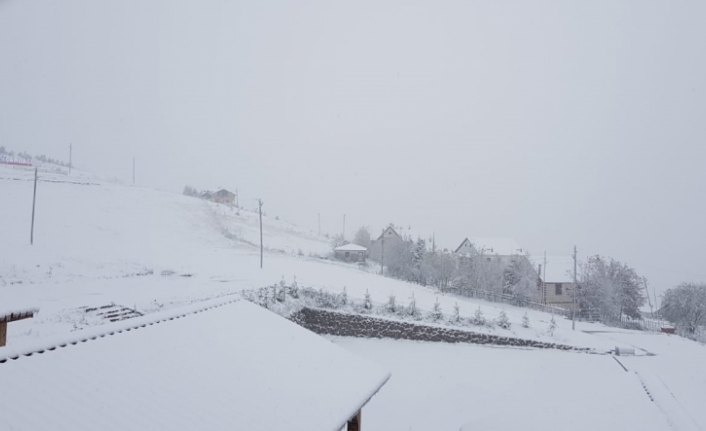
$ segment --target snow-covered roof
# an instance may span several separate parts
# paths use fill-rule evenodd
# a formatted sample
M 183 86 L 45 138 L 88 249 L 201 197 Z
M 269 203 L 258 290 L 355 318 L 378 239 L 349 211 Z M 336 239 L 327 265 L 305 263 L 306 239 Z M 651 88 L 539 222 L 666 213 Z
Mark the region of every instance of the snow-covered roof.
M 537 256 L 532 258 L 532 262 L 535 268 L 540 264 L 543 266 L 542 273 L 540 276 L 545 282 L 552 283 L 566 283 L 573 282 L 573 259 L 568 256 L 558 256 L 547 256 L 545 265 L 543 256 Z
M 375 394 L 390 375 L 371 362 L 357 357 L 329 341 L 267 310 L 245 301 L 201 305 L 187 310 L 166 312 L 150 319 L 146 316 L 73 333 L 70 339 L 39 350 L 26 347 L 16 349 L 0 348 L 0 429 L 65 429 L 140 430 L 146 429 L 199 430 L 241 429 L 254 431 L 279 429 L 338 430 Z
M 468 240 L 476 251 L 485 255 L 511 256 L 516 255 L 526 254 L 527 250 L 523 249 L 515 240 L 508 238 L 469 238 Z M 457 250 L 458 251 L 463 246 L 466 240 L 463 241 Z
M 402 240 L 402 236 L 391 226 L 387 226 L 377 238 L 376 241 L 380 241 L 383 237 L 384 236 L 388 236 L 393 235 Z
M 335 251 L 367 251 L 367 248 L 356 244 L 350 243 L 335 248 Z

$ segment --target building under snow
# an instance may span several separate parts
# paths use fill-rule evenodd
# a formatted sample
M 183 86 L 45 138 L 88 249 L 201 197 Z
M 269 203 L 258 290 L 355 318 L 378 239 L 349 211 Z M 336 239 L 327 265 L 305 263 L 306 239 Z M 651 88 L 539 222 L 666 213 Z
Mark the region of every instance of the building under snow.
M 579 306 L 574 300 L 577 285 L 574 281 L 573 272 L 573 259 L 568 256 L 546 256 L 546 262 L 544 257 L 540 257 L 533 259 L 535 267 L 538 268 L 541 282 L 540 286 L 542 302 L 549 305 L 553 305 L 568 309 Z
M 348 262 L 365 262 L 367 255 L 367 248 L 353 243 L 349 243 L 342 246 L 336 247 L 334 250 L 334 255 L 336 259 Z
M 186 310 L 160 313 L 82 330 L 42 346 L 0 347 L 0 429 L 67 430 L 230 430 L 266 431 L 275 430 L 339 430 L 347 425 L 349 430 L 359 430 L 362 408 L 388 379 L 389 374 L 374 364 L 355 356 L 337 345 L 265 309 L 245 301 L 203 303 Z
M 372 240 L 368 249 L 368 254 L 370 258 L 378 262 L 382 259 L 384 259 L 385 252 L 391 253 L 398 249 L 404 243 L 404 239 L 397 232 L 391 225 L 384 229 L 377 239 Z
M 511 239 L 505 238 L 472 238 L 474 239 L 465 238 L 453 253 L 461 257 L 479 257 L 481 256 L 490 261 L 496 261 L 506 264 L 511 262 L 513 258 L 527 256 L 527 251 L 520 247 L 518 243 Z

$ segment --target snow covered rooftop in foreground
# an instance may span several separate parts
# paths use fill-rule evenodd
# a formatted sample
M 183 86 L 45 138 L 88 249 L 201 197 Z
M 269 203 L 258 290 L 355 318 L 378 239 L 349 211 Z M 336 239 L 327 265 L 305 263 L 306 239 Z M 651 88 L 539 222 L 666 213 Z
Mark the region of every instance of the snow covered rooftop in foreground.
M 0 362 L 0 429 L 63 429 L 140 430 L 147 429 L 194 430 L 338 430 L 375 394 L 390 375 L 374 364 L 358 357 L 285 319 L 246 301 L 195 307 L 150 322 L 142 317 L 121 323 L 126 331 L 116 331 L 117 325 L 104 325 L 111 331 L 92 339 L 24 356 L 21 352 L 0 348 L 0 359 L 17 357 Z M 87 333 L 92 338 L 96 331 Z
M 367 251 L 367 248 L 356 244 L 350 243 L 335 248 L 336 251 Z
M 0 322 L 5 321 L 12 321 L 25 318 L 31 317 L 39 311 L 37 307 L 15 307 L 17 308 L 0 307 Z

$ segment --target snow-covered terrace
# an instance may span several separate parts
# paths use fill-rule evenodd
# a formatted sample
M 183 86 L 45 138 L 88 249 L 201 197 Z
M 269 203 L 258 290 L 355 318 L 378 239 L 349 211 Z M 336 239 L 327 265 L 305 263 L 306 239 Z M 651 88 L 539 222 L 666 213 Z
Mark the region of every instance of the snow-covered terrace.
M 353 354 L 275 314 L 248 302 L 220 300 L 198 305 L 76 332 L 72 338 L 56 339 L 42 347 L 29 345 L 0 349 L 0 429 L 98 429 L 105 430 L 180 429 L 220 430 L 224 429 L 263 430 L 340 430 L 361 409 L 389 378 L 389 374 L 374 364 Z

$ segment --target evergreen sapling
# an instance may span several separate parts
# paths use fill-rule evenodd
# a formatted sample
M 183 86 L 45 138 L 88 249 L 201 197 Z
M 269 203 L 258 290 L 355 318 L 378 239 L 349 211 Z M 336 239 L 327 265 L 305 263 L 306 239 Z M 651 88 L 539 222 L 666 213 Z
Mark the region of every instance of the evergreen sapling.
M 554 318 L 554 316 L 551 317 L 553 318 L 551 318 L 548 330 L 548 334 L 551 336 L 553 336 L 555 331 L 557 327 L 557 324 Z
M 482 311 L 479 306 L 475 311 L 474 316 L 472 322 L 473 324 L 481 326 L 486 324 L 486 321 Z
M 453 312 L 451 320 L 452 322 L 456 323 L 460 322 L 460 309 L 458 304 L 457 301 L 454 305 Z
M 366 288 L 366 291 L 364 299 L 363 308 L 366 310 L 371 310 L 372 308 L 372 302 L 371 297 L 368 290 Z
M 530 327 L 530 323 L 529 318 L 526 312 L 525 312 L 522 318 L 522 327 L 524 328 L 528 328 Z
M 440 320 L 443 316 L 443 314 L 441 310 L 440 304 L 438 300 L 438 297 L 436 297 L 436 300 L 433 306 L 433 310 L 431 314 L 432 319 L 435 320 Z
M 511 325 L 509 320 L 508 317 L 504 311 L 505 310 L 501 310 L 497 320 L 497 324 L 500 328 L 505 329 L 509 329 Z
M 397 309 L 396 302 L 396 298 L 394 294 L 391 294 L 388 299 L 387 310 L 393 313 L 395 313 Z

